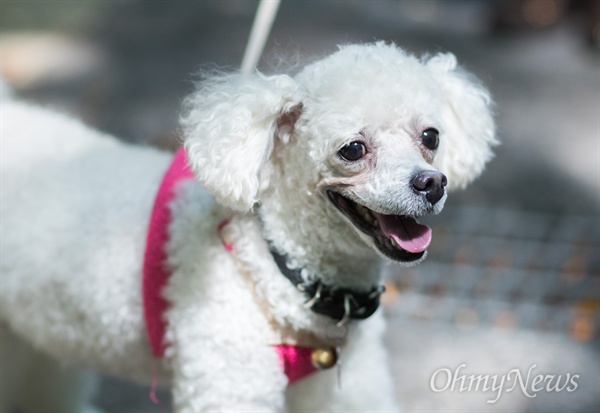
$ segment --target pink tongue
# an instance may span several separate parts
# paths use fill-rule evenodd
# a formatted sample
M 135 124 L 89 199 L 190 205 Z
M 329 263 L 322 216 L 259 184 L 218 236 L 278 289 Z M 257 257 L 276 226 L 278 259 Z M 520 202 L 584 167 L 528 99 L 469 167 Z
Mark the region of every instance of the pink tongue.
M 428 226 L 420 224 L 413 218 L 403 216 L 385 215 L 371 211 L 378 221 L 383 232 L 389 237 L 393 238 L 398 245 L 405 250 L 412 253 L 419 253 L 425 251 L 431 243 L 432 235 L 432 231 Z

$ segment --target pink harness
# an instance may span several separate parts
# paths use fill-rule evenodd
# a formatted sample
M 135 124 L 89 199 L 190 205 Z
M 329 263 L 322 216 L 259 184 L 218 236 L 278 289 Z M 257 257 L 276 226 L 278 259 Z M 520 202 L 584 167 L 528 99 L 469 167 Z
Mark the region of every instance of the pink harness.
M 172 218 L 169 206 L 175 195 L 175 188 L 178 183 L 195 178 L 187 163 L 187 157 L 184 149 L 180 148 L 175 154 L 171 163 L 164 175 L 155 199 L 148 228 L 143 266 L 142 287 L 144 314 L 147 334 L 152 352 L 155 357 L 163 357 L 165 352 L 165 340 L 166 322 L 164 314 L 169 304 L 162 295 L 162 291 L 167 283 L 170 274 L 166 269 L 165 263 L 167 258 L 165 247 L 169 237 L 168 226 Z M 281 344 L 273 346 L 279 357 L 281 366 L 288 379 L 289 385 L 317 371 L 311 360 L 314 348 Z M 233 246 L 228 244 L 223 246 L 229 251 L 233 250 Z M 219 231 L 227 222 L 223 222 L 214 230 Z

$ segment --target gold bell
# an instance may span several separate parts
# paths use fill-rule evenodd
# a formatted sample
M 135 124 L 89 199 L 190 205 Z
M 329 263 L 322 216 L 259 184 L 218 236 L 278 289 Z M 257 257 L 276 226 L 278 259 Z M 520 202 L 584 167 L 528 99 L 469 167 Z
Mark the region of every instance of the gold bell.
M 328 369 L 335 366 L 337 362 L 338 357 L 335 349 L 331 347 L 327 347 L 325 348 L 317 348 L 312 351 L 311 356 L 311 360 L 312 364 L 315 368 L 320 370 L 324 369 Z

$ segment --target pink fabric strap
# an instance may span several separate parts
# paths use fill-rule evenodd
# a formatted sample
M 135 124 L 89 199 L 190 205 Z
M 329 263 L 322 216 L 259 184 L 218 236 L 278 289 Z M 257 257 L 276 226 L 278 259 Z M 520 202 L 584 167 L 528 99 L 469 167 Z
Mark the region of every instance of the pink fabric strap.
M 171 163 L 164 175 L 156 196 L 149 223 L 146 241 L 146 248 L 144 258 L 142 287 L 144 314 L 147 333 L 153 355 L 160 358 L 164 355 L 165 345 L 164 340 L 166 324 L 164 317 L 164 313 L 167 308 L 167 303 L 162 295 L 162 291 L 167 282 L 169 274 L 165 267 L 167 255 L 165 249 L 168 238 L 168 227 L 171 220 L 171 212 L 169 206 L 175 195 L 174 190 L 178 182 L 194 178 L 192 171 L 188 168 L 186 154 L 184 148 L 180 148 L 175 154 Z
M 288 384 L 290 385 L 317 371 L 317 370 L 313 365 L 311 360 L 312 356 L 313 348 L 282 344 L 280 345 L 275 345 L 274 347 L 279 357 L 281 366 L 288 379 Z
M 166 322 L 163 315 L 169 305 L 162 295 L 162 291 L 168 280 L 169 272 L 165 265 L 167 257 L 165 247 L 169 238 L 168 229 L 171 218 L 170 204 L 174 197 L 176 185 L 182 181 L 193 179 L 194 175 L 187 164 L 187 158 L 184 149 L 180 148 L 175 154 L 171 163 L 164 175 L 156 196 L 148 227 L 143 267 L 142 292 L 144 315 L 147 334 L 152 352 L 155 357 L 163 357 L 165 350 L 165 340 Z M 288 379 L 288 383 L 291 384 L 318 370 L 311 363 L 312 348 L 282 344 L 273 346 L 280 359 L 280 364 Z M 227 219 L 218 225 L 219 233 L 228 223 Z M 225 249 L 231 252 L 234 246 L 230 244 L 224 244 Z

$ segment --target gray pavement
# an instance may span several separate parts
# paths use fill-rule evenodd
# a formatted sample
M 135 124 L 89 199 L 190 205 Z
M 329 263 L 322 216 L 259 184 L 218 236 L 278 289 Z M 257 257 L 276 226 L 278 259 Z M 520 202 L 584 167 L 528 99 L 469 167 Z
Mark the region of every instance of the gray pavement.
M 600 411 L 600 359 L 598 350 L 600 318 L 600 54 L 587 42 L 581 18 L 573 14 L 550 28 L 496 32 L 491 29 L 491 1 L 283 1 L 260 69 L 269 72 L 290 69 L 334 50 L 338 43 L 390 40 L 416 53 L 450 51 L 489 86 L 496 100 L 499 137 L 503 143 L 484 176 L 465 192 L 452 194 L 443 213 L 431 221 L 435 236 L 428 262 L 414 269 L 387 268 L 388 277 L 398 293 L 391 293 L 385 310 L 391 323 L 387 340 L 393 356 L 392 367 L 397 380 L 398 395 L 407 411 L 545 411 Z M 176 145 L 177 116 L 181 99 L 192 90 L 192 75 L 201 65 L 239 66 L 256 5 L 255 1 L 121 2 L 17 2 L 1 0 L 0 53 L 3 75 L 26 97 L 75 114 L 94 126 L 130 141 L 172 148 Z M 548 374 L 581 374 L 578 391 L 526 397 L 516 391 L 505 395 L 495 404 L 485 403 L 492 395 L 479 392 L 432 392 L 429 381 L 436 368 L 455 367 L 465 362 L 472 374 L 504 374 L 514 367 L 526 372 L 534 362 Z M 161 406 L 154 406 L 148 398 L 148 389 L 106 377 L 96 402 L 108 412 L 169 412 L 169 394 L 160 392 Z

